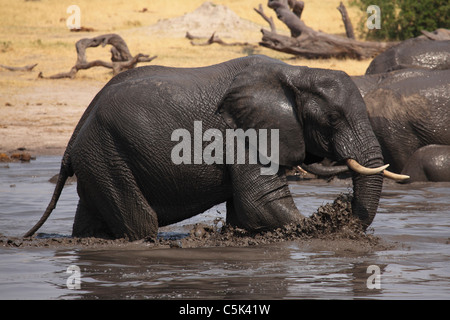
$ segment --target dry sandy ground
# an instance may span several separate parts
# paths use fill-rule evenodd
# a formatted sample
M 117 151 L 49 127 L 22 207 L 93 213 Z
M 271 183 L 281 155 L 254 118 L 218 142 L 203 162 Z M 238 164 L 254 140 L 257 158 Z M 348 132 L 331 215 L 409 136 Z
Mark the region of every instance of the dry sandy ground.
M 0 151 L 9 154 L 19 148 L 24 148 L 33 155 L 62 155 L 76 124 L 89 103 L 104 84 L 98 80 L 82 81 L 60 80 L 56 81 L 48 80 L 36 80 L 36 85 L 17 89 L 11 88 L 9 94 L 0 94 Z

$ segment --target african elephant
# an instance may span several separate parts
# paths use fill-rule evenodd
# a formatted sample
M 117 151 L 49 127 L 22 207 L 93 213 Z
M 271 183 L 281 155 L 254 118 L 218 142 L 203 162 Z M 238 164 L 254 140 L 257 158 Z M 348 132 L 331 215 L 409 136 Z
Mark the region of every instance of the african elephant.
M 441 144 L 450 145 L 450 134 L 448 130 L 450 103 L 450 70 L 443 70 L 435 71 L 427 69 L 404 69 L 391 72 L 350 77 L 357 86 L 366 104 L 370 121 L 374 131 L 380 143 L 385 161 L 391 164 L 390 169 L 408 175 L 402 170 L 415 151 L 429 144 Z M 325 166 L 320 164 L 323 159 L 313 159 L 317 162 L 308 165 L 302 164 L 302 168 L 311 173 L 321 176 L 335 176 L 347 170 L 346 166 L 337 164 Z M 402 182 L 408 182 L 415 181 L 413 177 Z M 430 158 L 427 163 L 429 168 L 433 162 Z M 437 171 L 443 170 L 438 167 Z
M 219 203 L 226 202 L 226 219 L 228 224 L 254 231 L 275 228 L 300 221 L 302 217 L 291 196 L 283 168 L 299 165 L 308 153 L 339 160 L 347 160 L 350 166 L 356 170 L 353 175 L 353 214 L 360 218 L 365 227 L 370 225 L 375 216 L 382 189 L 383 174 L 390 175 L 384 166 L 380 146 L 370 126 L 364 102 L 355 85 L 344 72 L 293 66 L 264 56 L 250 56 L 207 67 L 195 68 L 176 68 L 157 66 L 147 66 L 126 71 L 113 78 L 96 96 L 88 107 L 74 131 L 62 160 L 59 179 L 49 205 L 41 219 L 25 236 L 31 236 L 45 221 L 55 206 L 67 177 L 75 174 L 78 180 L 77 189 L 79 200 L 73 227 L 73 236 L 139 239 L 156 236 L 158 227 L 174 223 L 198 214 Z M 227 146 L 219 146 L 214 157 L 227 150 L 227 161 L 208 162 L 196 156 L 196 152 L 211 149 L 212 140 L 224 137 L 232 130 L 269 132 L 279 138 L 269 148 L 279 156 L 274 158 L 279 170 L 269 174 L 262 174 L 269 164 L 260 155 L 270 153 L 258 145 L 258 162 L 233 162 L 234 148 L 229 159 Z M 182 134 L 190 136 L 185 145 L 194 147 L 194 161 L 190 163 L 192 152 L 179 148 Z M 253 149 L 248 142 L 244 151 L 247 158 Z M 195 139 L 203 134 L 203 140 Z
M 446 35 L 446 40 L 430 40 L 422 37 L 412 38 L 404 41 L 388 49 L 374 58 L 366 70 L 366 75 L 373 74 L 385 73 L 401 69 L 420 68 L 435 70 L 442 70 L 450 68 L 450 36 Z
M 404 81 L 409 78 L 421 78 L 421 82 L 426 85 L 427 80 L 430 76 L 434 75 L 434 71 L 426 69 L 410 68 L 412 69 L 403 69 L 390 72 L 357 76 L 353 76 L 351 77 L 353 81 L 357 86 L 363 98 L 370 92 L 379 88 L 389 88 L 393 84 Z
M 415 151 L 413 155 L 407 161 L 401 173 L 410 176 L 410 179 L 405 180 L 405 182 L 424 181 L 431 181 L 435 182 L 446 181 L 450 181 L 450 145 L 427 145 Z
M 377 85 L 374 89 L 364 95 L 370 122 L 381 147 L 385 161 L 390 164 L 390 171 L 401 172 L 406 163 L 415 151 L 424 146 L 432 144 L 450 145 L 450 70 L 428 71 L 401 70 L 387 74 Z

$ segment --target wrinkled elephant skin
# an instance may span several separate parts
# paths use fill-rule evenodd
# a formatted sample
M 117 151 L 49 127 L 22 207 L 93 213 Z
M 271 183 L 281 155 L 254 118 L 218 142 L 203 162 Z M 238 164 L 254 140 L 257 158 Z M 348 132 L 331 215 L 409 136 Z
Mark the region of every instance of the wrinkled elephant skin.
M 363 99 L 350 77 L 343 72 L 294 66 L 263 56 L 250 56 L 203 68 L 173 68 L 158 66 L 147 66 L 126 71 L 113 78 L 97 95 L 88 107 L 74 131 L 62 160 L 61 171 L 54 195 L 42 219 L 46 219 L 56 203 L 66 178 L 75 174 L 78 180 L 77 189 L 80 198 L 73 227 L 73 236 L 140 239 L 146 237 L 156 238 L 158 227 L 174 223 L 198 214 L 219 203 L 226 202 L 228 224 L 254 231 L 275 228 L 300 221 L 302 217 L 292 199 L 283 169 L 301 164 L 308 153 L 336 160 L 352 159 L 369 168 L 379 167 L 384 164 L 380 146 L 371 128 Z M 210 163 L 175 164 L 171 156 L 179 141 L 172 139 L 176 129 L 195 137 L 195 123 L 201 123 L 202 133 L 221 133 L 224 138 L 228 129 L 269 130 L 278 134 L 279 143 L 278 172 L 267 175 L 260 174 L 264 164 L 259 158 L 258 163 Z M 374 218 L 380 198 L 383 178 L 381 173 L 368 176 L 354 173 L 353 213 L 367 226 Z M 192 140 L 188 144 L 203 151 L 212 142 Z M 42 221 L 26 235 L 31 235 Z

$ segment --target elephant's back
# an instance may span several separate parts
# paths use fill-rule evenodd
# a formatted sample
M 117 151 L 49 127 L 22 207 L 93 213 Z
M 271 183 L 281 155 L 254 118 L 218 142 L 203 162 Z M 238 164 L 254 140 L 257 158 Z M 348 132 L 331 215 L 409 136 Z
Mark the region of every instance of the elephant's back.
M 435 70 L 441 70 L 450 68 L 450 40 L 439 41 L 417 38 L 410 38 L 388 49 L 374 58 L 368 67 L 365 74 L 374 74 L 383 73 L 406 68 L 423 68 Z
M 142 66 L 125 71 L 112 78 L 105 86 L 106 87 L 142 80 L 154 78 L 159 78 L 166 82 L 188 88 L 193 85 L 197 86 L 215 86 L 213 85 L 226 86 L 239 73 L 247 67 L 251 65 L 277 61 L 268 57 L 260 55 L 254 55 L 235 59 L 209 66 L 196 67 L 190 68 L 161 66 L 157 65 Z
M 75 171 L 79 170 L 94 171 L 99 164 L 94 162 L 81 164 L 83 160 L 82 154 L 96 153 L 103 155 L 95 160 L 101 162 L 102 168 L 108 167 L 109 171 L 123 170 L 124 165 L 131 173 L 130 179 L 134 179 L 145 197 L 157 214 L 160 225 L 166 225 L 197 214 L 231 197 L 231 187 L 225 165 L 220 163 L 206 164 L 195 164 L 195 144 L 201 143 L 200 154 L 211 141 L 203 141 L 203 133 L 209 129 L 217 129 L 223 133 L 227 125 L 217 111 L 218 105 L 233 79 L 240 69 L 229 65 L 214 67 L 183 69 L 160 67 L 150 67 L 123 75 L 106 86 L 97 100 L 79 133 L 72 148 Z M 182 151 L 191 153 L 190 162 L 178 164 L 172 157 L 174 148 L 182 142 L 191 148 Z M 180 129 L 188 135 L 182 139 L 173 133 Z M 84 174 L 87 180 L 92 178 Z

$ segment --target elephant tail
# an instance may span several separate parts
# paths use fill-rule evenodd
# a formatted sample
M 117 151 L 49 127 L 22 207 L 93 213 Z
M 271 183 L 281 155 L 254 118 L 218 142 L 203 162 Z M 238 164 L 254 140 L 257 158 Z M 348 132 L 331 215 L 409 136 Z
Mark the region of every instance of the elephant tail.
M 56 185 L 53 195 L 49 204 L 48 205 L 46 210 L 40 219 L 23 237 L 31 237 L 45 222 L 48 218 L 55 207 L 66 181 L 70 174 L 68 168 L 63 164 L 62 164 L 58 179 Z

